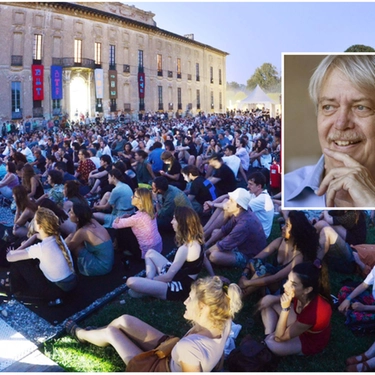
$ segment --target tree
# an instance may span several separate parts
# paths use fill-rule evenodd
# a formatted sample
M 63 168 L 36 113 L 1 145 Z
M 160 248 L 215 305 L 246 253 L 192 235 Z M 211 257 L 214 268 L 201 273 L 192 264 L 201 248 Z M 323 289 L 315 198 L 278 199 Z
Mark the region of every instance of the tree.
M 237 83 L 237 82 L 231 81 L 233 82 L 228 83 L 230 82 L 227 82 L 227 90 L 238 90 L 240 88 L 240 84 Z
M 278 74 L 276 67 L 269 63 L 264 63 L 262 66 L 257 68 L 254 73 L 251 77 L 247 82 L 247 89 L 252 90 L 258 85 L 264 90 L 268 92 L 272 92 L 280 90 L 281 79 Z
M 358 45 L 353 45 L 350 47 L 345 51 L 343 52 L 375 52 L 375 48 L 374 50 L 373 48 L 368 46 L 362 45 L 356 44 Z

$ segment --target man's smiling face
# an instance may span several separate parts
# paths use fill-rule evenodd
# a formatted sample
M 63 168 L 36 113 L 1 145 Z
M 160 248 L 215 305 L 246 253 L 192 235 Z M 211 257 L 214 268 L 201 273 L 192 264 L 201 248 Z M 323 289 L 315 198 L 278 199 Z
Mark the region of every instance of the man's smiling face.
M 375 93 L 370 94 L 358 89 L 335 68 L 328 76 L 323 85 L 319 96 L 318 109 L 318 116 L 317 120 L 319 139 L 322 150 L 325 148 L 347 154 L 369 170 L 375 178 Z M 342 163 L 325 156 L 325 163 L 327 171 L 335 167 L 341 167 Z

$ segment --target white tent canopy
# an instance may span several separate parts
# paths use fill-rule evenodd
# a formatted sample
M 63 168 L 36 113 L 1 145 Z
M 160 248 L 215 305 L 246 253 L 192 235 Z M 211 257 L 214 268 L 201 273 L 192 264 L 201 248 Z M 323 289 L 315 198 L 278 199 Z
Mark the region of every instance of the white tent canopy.
M 257 107 L 262 109 L 262 107 L 264 107 L 270 110 L 270 114 L 272 117 L 275 111 L 275 106 L 279 103 L 277 103 L 273 100 L 261 89 L 259 85 L 257 85 L 255 89 L 244 99 L 240 103 L 242 106 L 246 106 L 246 108 L 252 109 Z

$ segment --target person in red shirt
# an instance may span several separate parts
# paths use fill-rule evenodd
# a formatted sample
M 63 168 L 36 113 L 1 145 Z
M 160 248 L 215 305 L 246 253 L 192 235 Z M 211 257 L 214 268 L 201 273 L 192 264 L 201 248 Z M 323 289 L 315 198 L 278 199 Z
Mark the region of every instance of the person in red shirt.
M 330 322 L 332 313 L 330 292 L 326 267 L 319 269 L 311 263 L 306 262 L 296 265 L 288 275 L 288 280 L 284 285 L 284 292 L 282 296 L 268 295 L 261 300 L 259 304 L 266 335 L 265 342 L 268 348 L 275 354 L 280 356 L 293 355 L 311 355 L 321 352 L 328 344 L 330 338 L 331 328 Z
M 82 184 L 87 185 L 90 172 L 97 169 L 94 163 L 90 158 L 90 156 L 89 152 L 85 149 L 80 149 L 78 154 L 79 158 L 79 161 L 78 166 L 76 172 L 74 176 L 79 179 L 79 180 Z

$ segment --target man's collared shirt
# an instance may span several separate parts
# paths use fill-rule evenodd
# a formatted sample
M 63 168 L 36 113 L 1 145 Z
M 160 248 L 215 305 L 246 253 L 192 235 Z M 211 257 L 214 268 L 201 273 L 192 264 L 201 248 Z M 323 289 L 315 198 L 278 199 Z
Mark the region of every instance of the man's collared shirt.
M 321 156 L 316 165 L 303 167 L 289 173 L 284 176 L 284 207 L 289 207 L 308 208 L 306 207 L 322 208 L 326 208 L 325 195 L 317 196 L 314 191 L 318 189 L 323 179 L 324 167 L 324 156 Z

